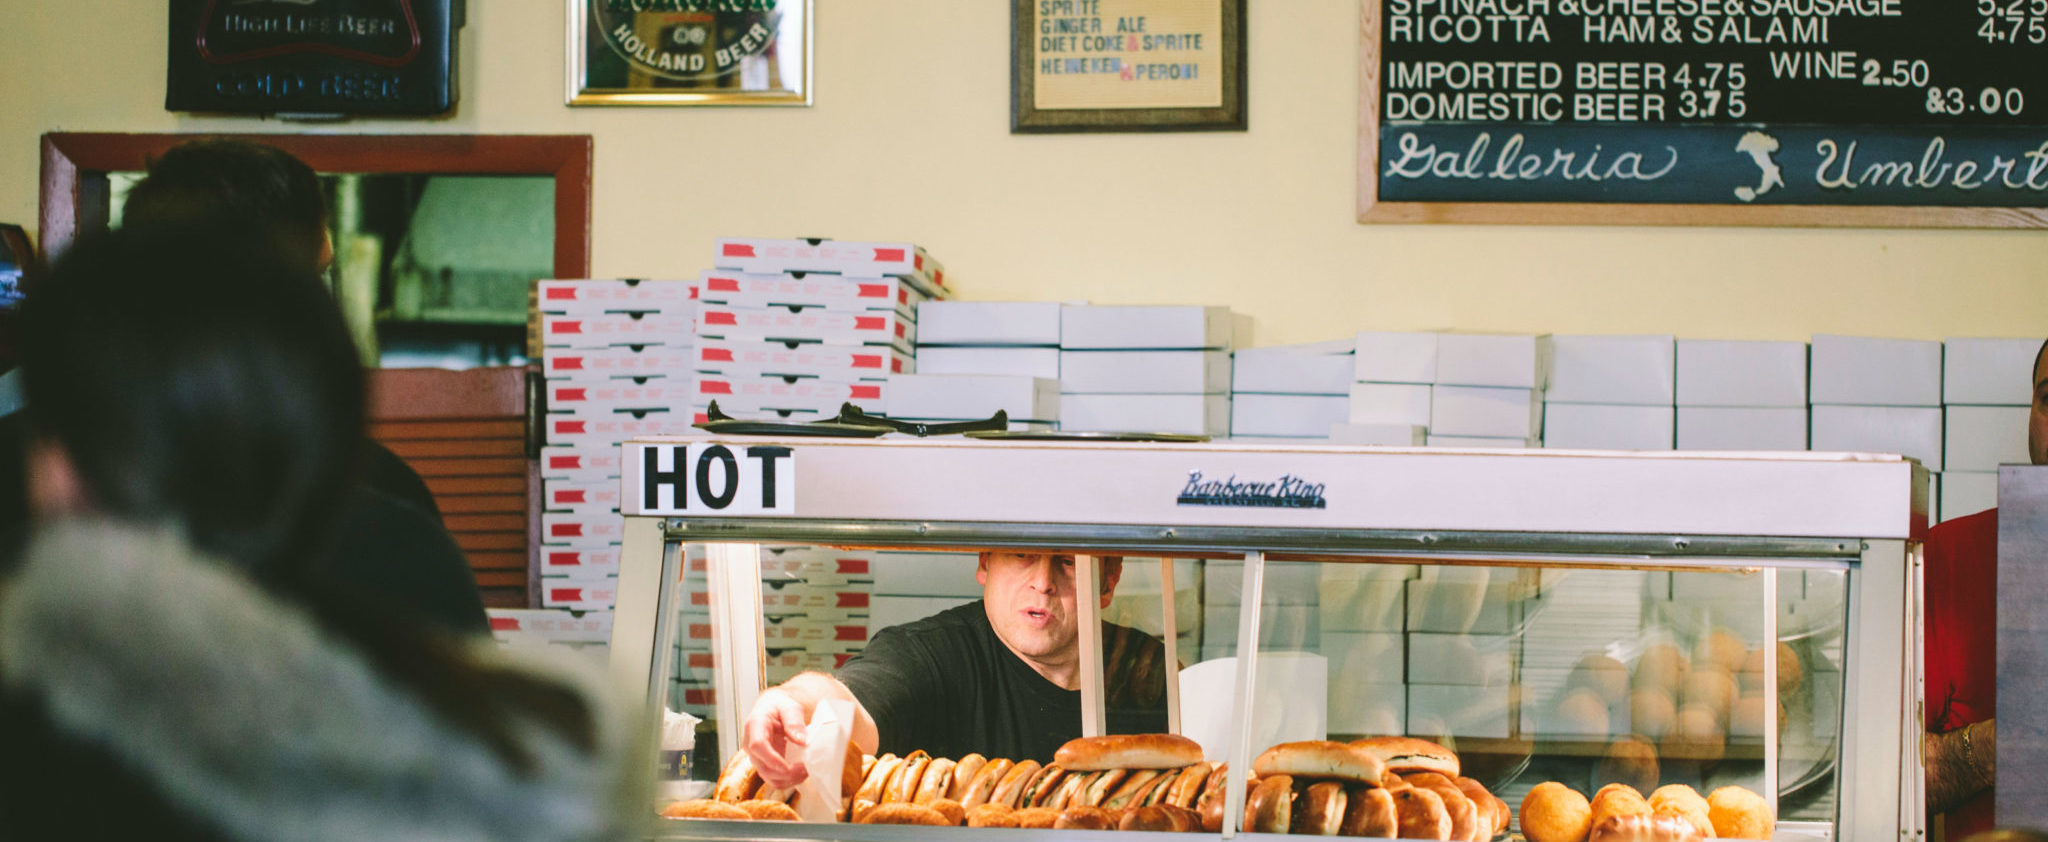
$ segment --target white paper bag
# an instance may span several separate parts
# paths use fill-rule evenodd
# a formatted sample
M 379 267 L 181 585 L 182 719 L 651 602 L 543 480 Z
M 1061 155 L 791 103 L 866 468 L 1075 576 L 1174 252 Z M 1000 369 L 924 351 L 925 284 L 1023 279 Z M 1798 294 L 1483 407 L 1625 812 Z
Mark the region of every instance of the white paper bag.
M 1324 656 L 1299 652 L 1260 652 L 1257 666 L 1251 723 L 1251 747 L 1254 753 L 1281 742 L 1326 739 L 1328 665 Z M 1223 760 L 1230 745 L 1234 702 L 1242 695 L 1236 686 L 1237 659 L 1230 657 L 1200 662 L 1180 671 L 1181 724 L 1183 734 L 1201 744 L 1206 760 Z
M 791 744 L 791 760 L 801 762 L 809 774 L 797 787 L 798 798 L 792 799 L 802 820 L 808 822 L 836 822 L 841 800 L 842 775 L 854 717 L 854 703 L 844 700 L 828 699 L 819 702 L 806 729 L 806 744 L 801 747 Z

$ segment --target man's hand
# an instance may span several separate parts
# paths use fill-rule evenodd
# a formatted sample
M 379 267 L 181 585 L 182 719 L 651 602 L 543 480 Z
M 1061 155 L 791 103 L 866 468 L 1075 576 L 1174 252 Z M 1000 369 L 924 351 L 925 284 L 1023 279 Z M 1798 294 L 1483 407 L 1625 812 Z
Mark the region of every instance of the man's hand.
M 806 745 L 806 729 L 809 713 L 804 704 L 784 689 L 778 687 L 764 690 L 741 725 L 741 747 L 749 756 L 755 768 L 768 785 L 785 789 L 795 787 L 809 775 L 801 761 L 790 761 L 791 746 L 800 748 Z
M 1994 786 L 1995 780 L 1996 720 L 1986 720 L 1961 729 L 1941 734 L 1925 733 L 1922 740 L 1922 761 L 1927 773 L 1926 787 L 1929 813 L 1947 813 Z

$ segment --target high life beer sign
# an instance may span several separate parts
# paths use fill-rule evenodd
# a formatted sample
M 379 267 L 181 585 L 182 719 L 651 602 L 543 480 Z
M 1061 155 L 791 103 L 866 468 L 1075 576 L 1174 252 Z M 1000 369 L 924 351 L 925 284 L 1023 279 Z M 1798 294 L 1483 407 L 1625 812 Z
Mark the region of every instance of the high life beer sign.
M 171 0 L 166 105 L 168 110 L 259 114 L 288 113 L 323 115 L 433 115 L 447 112 L 455 102 L 456 36 L 464 21 L 464 0 Z

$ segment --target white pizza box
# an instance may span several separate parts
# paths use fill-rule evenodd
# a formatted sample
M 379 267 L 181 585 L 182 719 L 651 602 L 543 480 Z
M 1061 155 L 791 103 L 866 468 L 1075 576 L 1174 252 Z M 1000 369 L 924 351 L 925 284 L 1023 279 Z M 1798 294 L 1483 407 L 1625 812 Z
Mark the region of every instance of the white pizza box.
M 1066 350 L 1061 351 L 1059 389 L 1062 394 L 1221 394 L 1231 392 L 1231 354 L 1221 351 L 1200 351 Z
M 1812 408 L 1810 450 L 1898 454 L 1917 459 L 1931 471 L 1941 471 L 1943 466 L 1942 410 L 1938 407 L 1848 406 L 1815 404 Z
M 844 550 L 831 550 L 827 548 L 801 547 L 780 548 L 763 546 L 759 566 L 763 582 L 799 582 L 818 585 L 849 586 L 857 582 L 864 583 L 872 591 L 873 577 L 871 557 L 874 551 Z
M 1403 635 L 1397 632 L 1331 631 L 1326 624 L 1321 636 L 1321 653 L 1326 657 L 1333 675 L 1354 682 L 1390 682 L 1398 684 L 1405 674 L 1406 642 Z
M 1227 395 L 1165 395 L 1147 394 L 1129 395 L 1087 394 L 1089 395 L 1061 395 L 1060 426 L 1065 431 L 1128 432 L 1167 433 L 1218 436 L 1226 435 L 1229 423 L 1230 400 Z
M 1675 401 L 1675 338 L 1670 335 L 1552 335 L 1552 372 L 1546 391 L 1547 401 L 1568 403 L 1672 406 Z
M 765 407 L 761 402 L 750 399 L 737 401 L 719 400 L 691 407 L 692 424 L 708 423 L 710 403 L 717 403 L 719 410 L 728 417 L 751 421 L 767 421 L 781 423 L 807 423 L 836 417 L 840 414 L 837 406 L 829 411 L 821 409 L 786 409 Z M 877 407 L 864 407 L 868 411 L 879 412 Z M 693 429 L 693 433 L 702 433 Z
M 542 574 L 588 578 L 594 576 L 615 575 L 619 572 L 621 545 L 582 547 L 543 547 L 537 552 Z
M 799 617 L 783 618 L 764 618 L 763 630 L 763 647 L 767 649 L 799 649 L 812 652 L 857 651 L 865 646 L 869 635 L 867 622 L 812 620 Z
M 673 345 L 621 346 L 584 349 L 560 348 L 547 349 L 542 358 L 544 376 L 550 380 L 601 381 L 658 377 L 687 377 L 693 368 L 695 356 L 691 343 Z
M 615 513 L 620 510 L 621 494 L 621 482 L 618 478 L 596 480 L 543 478 L 542 483 L 542 509 L 556 511 L 572 511 L 592 513 Z
M 774 595 L 778 604 L 793 606 L 848 609 L 853 610 L 867 608 L 874 586 L 873 579 L 850 580 L 843 582 L 820 582 L 798 579 L 771 579 L 764 576 L 762 582 L 763 597 Z
M 653 377 L 642 380 L 625 379 L 596 381 L 551 380 L 546 382 L 545 393 L 548 413 L 568 412 L 607 411 L 620 409 L 671 408 L 689 405 L 694 393 L 694 378 Z
M 590 611 L 579 613 L 557 609 L 522 609 L 486 608 L 488 619 L 493 635 L 516 634 L 544 635 L 561 641 L 608 642 L 612 631 L 613 615 L 611 611 Z
M 1318 356 L 1352 356 L 1355 351 L 1355 340 L 1350 337 L 1330 340 L 1282 345 L 1265 345 L 1254 347 L 1239 347 L 1233 354 L 1240 358 L 1260 358 L 1271 357 L 1290 358 L 1303 355 Z M 1235 336 L 1241 341 L 1243 336 Z M 1234 326 L 1233 333 L 1238 333 Z
M 541 314 L 542 345 L 547 348 L 589 349 L 619 346 L 678 345 L 691 343 L 697 331 L 698 315 L 694 313 L 596 313 L 579 315 Z
M 1317 607 L 1310 605 L 1268 605 L 1261 608 L 1258 644 L 1261 650 L 1281 649 L 1315 651 L 1320 645 L 1321 632 Z M 1221 647 L 1226 655 L 1230 654 L 1238 640 L 1241 605 L 1204 604 L 1202 616 L 1203 649 L 1208 652 Z
M 1542 435 L 1543 392 L 1532 388 L 1438 385 L 1431 391 L 1430 433 L 1440 435 L 1535 438 Z
M 757 341 L 808 342 L 848 345 L 893 345 L 907 353 L 911 351 L 916 335 L 916 323 L 893 311 L 840 312 L 821 310 L 792 311 L 785 308 L 762 308 L 704 305 L 699 317 L 696 333 L 705 338 Z
M 780 684 L 804 672 L 832 672 L 853 658 L 855 653 L 837 653 L 794 651 L 772 653 L 764 659 L 764 678 L 769 686 Z
M 1943 471 L 1995 472 L 2000 464 L 2030 464 L 2027 435 L 2030 406 L 1978 406 L 1952 405 L 1945 408 Z
M 1355 355 L 1354 381 L 1361 382 L 1428 384 L 1435 382 L 1438 357 L 1438 332 L 1361 331 L 1354 339 Z
M 1998 478 L 1997 471 L 1980 472 L 1976 471 L 1945 471 L 1940 476 L 1939 484 L 1941 489 L 1939 519 L 1944 521 L 1977 513 L 1996 506 Z
M 1057 302 L 1013 301 L 929 301 L 919 306 L 917 315 L 921 345 L 1002 346 L 1030 346 L 1057 347 L 1061 340 L 1061 304 Z
M 912 374 L 891 377 L 882 411 L 891 417 L 985 419 L 1000 410 L 1015 419 L 1042 421 L 1059 420 L 1061 407 L 1058 380 L 1010 375 Z
M 944 268 L 921 247 L 908 242 L 875 242 L 841 241 L 819 238 L 769 238 L 731 237 L 717 239 L 714 265 L 719 268 L 767 274 L 789 272 L 825 272 L 863 278 L 900 277 L 912 280 L 928 295 L 939 295 L 945 284 Z
M 1264 603 L 1268 606 L 1315 606 L 1320 600 L 1321 565 L 1301 563 L 1274 563 L 1264 566 L 1265 580 L 1263 584 Z M 1243 587 L 1243 562 L 1222 560 L 1205 562 L 1203 576 L 1203 602 L 1208 605 L 1235 606 L 1241 604 Z
M 633 279 L 550 279 L 535 281 L 535 310 L 544 313 L 660 312 L 677 313 L 693 313 L 698 296 L 697 282 L 692 280 Z
M 1341 395 L 1259 394 L 1238 393 L 1232 397 L 1231 432 L 1233 436 L 1292 436 L 1316 438 L 1326 436 L 1333 426 L 1345 423 L 1350 411 L 1350 398 Z
M 1942 403 L 1942 343 L 1937 341 L 1827 335 L 1814 335 L 1811 346 L 1811 403 L 1862 406 L 1937 407 Z
M 1371 736 L 1407 733 L 1407 687 L 1379 669 L 1367 664 L 1338 666 L 1334 656 L 1331 660 L 1332 677 L 1328 684 L 1328 730 L 1331 737 Z
M 585 450 L 617 446 L 622 442 L 638 436 L 687 434 L 693 432 L 692 421 L 688 413 L 677 411 L 618 411 L 550 413 L 542 421 L 548 426 L 544 434 L 549 445 Z
M 1252 444 L 1263 444 L 1301 446 L 1317 446 L 1329 444 L 1327 436 L 1291 436 L 1269 435 L 1239 435 L 1234 433 L 1224 439 L 1235 443 Z
M 1485 334 L 1446 332 L 1437 335 L 1437 350 L 1434 383 L 1441 385 L 1510 388 L 1541 391 L 1546 388 L 1551 371 L 1552 339 L 1547 335 Z
M 1507 685 L 1511 670 L 1510 659 L 1516 636 L 1504 634 L 1447 634 L 1412 632 L 1407 634 L 1407 681 L 1416 685 L 1451 685 L 1469 687 L 1500 687 Z
M 1496 579 L 1421 579 L 1408 583 L 1406 629 L 1415 632 L 1450 633 L 1507 634 L 1517 626 L 1520 610 L 1517 602 L 1532 590 L 1526 583 L 1494 571 Z
M 1675 438 L 1675 407 L 1667 405 L 1582 404 L 1553 401 L 1545 403 L 1543 434 L 1544 447 L 1552 449 L 1583 449 L 1648 451 L 1673 449 Z
M 1350 405 L 1348 421 L 1353 424 L 1382 424 L 1419 426 L 1428 429 L 1431 421 L 1431 407 L 1434 387 L 1426 384 L 1384 383 L 1354 383 L 1350 390 Z
M 859 622 L 865 624 L 869 615 L 871 594 L 864 589 L 853 588 L 811 591 L 792 588 L 774 588 L 764 584 L 761 594 L 763 613 L 768 616 L 785 618 L 798 617 L 822 622 L 845 623 Z M 708 592 L 690 593 L 688 604 L 708 611 L 710 603 Z
M 611 610 L 617 602 L 617 578 L 613 576 L 593 578 L 578 578 L 543 576 L 540 581 L 542 607 L 578 610 Z
M 725 412 L 769 410 L 810 410 L 836 414 L 844 403 L 852 402 L 863 409 L 878 412 L 885 411 L 888 381 L 863 381 L 843 382 L 809 379 L 791 382 L 781 377 L 731 378 L 702 373 L 695 381 L 695 402 L 701 406 L 715 400 Z
M 1808 405 L 1808 345 L 1803 342 L 1679 339 L 1676 344 L 1676 405 L 1686 406 L 1803 408 Z
M 915 358 L 901 349 L 886 345 L 849 345 L 806 342 L 756 341 L 702 338 L 697 341 L 690 366 L 697 372 L 736 378 L 811 378 L 844 382 L 863 379 L 882 380 L 892 375 L 910 373 L 916 370 Z
M 1679 406 L 1676 415 L 1676 450 L 1758 451 L 1800 451 L 1808 449 L 1809 410 L 1805 407 L 1755 407 Z
M 1350 352 L 1289 351 L 1285 349 L 1303 347 L 1320 348 L 1328 343 L 1319 343 L 1314 346 L 1281 346 L 1270 348 L 1239 350 L 1234 354 L 1229 391 L 1236 393 L 1306 394 L 1313 395 L 1349 395 L 1355 366 Z
M 913 622 L 970 603 L 979 598 L 975 597 L 910 596 L 878 596 L 874 598 L 870 619 L 871 628 L 878 630 Z
M 1504 739 L 1510 737 L 1513 716 L 1510 704 L 1514 689 L 1505 685 L 1482 688 L 1467 686 L 1410 684 L 1408 688 L 1409 713 L 1407 727 L 1409 733 L 1432 739 Z
M 1062 305 L 1060 343 L 1063 350 L 1139 349 L 1152 350 L 1229 350 L 1232 346 L 1233 333 L 1231 312 L 1227 307 L 1169 306 Z
M 810 273 L 784 273 L 762 274 L 713 269 L 701 275 L 699 297 L 704 302 L 733 306 L 756 307 L 815 308 L 839 311 L 893 310 L 914 321 L 918 305 L 930 298 L 908 281 L 894 277 L 859 279 L 830 274 Z
M 978 374 L 1038 377 L 1057 380 L 1060 375 L 1060 351 L 1055 347 L 984 347 L 919 345 L 916 356 L 916 373 L 935 374 Z
M 1993 405 L 2030 405 L 2033 399 L 2034 361 L 2043 345 L 2042 338 L 1949 338 L 1944 342 L 1943 385 L 1943 403 L 1950 404 Z
M 1426 437 L 1426 446 L 1435 448 L 1480 449 L 1532 449 L 1541 447 L 1542 441 L 1539 437 L 1520 437 L 1439 435 L 1432 433 Z
M 873 561 L 874 594 L 891 596 L 944 597 L 970 599 L 981 598 L 983 590 L 976 578 L 979 560 L 976 553 L 915 553 L 894 552 L 881 555 Z
M 1363 423 L 1332 423 L 1327 439 L 1333 444 L 1373 446 L 1414 447 L 1423 446 L 1426 442 L 1427 430 L 1425 426 L 1413 424 Z
M 1399 632 L 1406 629 L 1407 578 L 1356 578 L 1334 577 L 1327 570 L 1320 585 L 1321 626 L 1326 635 L 1332 632 Z M 1366 567 L 1402 567 L 1394 565 L 1328 565 L 1333 568 Z
M 617 480 L 622 474 L 620 463 L 622 450 L 617 446 L 603 447 L 565 447 L 552 445 L 540 448 L 539 467 L 542 479 L 571 479 L 589 481 Z
M 578 512 L 543 512 L 541 516 L 541 539 L 543 544 L 591 547 L 603 547 L 623 542 L 624 516 L 610 512 Z

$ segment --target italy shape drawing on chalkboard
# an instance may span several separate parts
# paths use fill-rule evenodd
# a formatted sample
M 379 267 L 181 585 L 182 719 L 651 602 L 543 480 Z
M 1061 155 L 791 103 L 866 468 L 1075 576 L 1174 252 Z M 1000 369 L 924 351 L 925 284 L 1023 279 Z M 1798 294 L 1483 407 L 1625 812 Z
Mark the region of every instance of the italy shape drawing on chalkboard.
M 1759 131 L 1751 131 L 1744 134 L 1736 145 L 1736 152 L 1748 154 L 1763 173 L 1758 187 L 1741 186 L 1734 189 L 1737 198 L 1746 202 L 1752 201 L 1776 187 L 1784 185 L 1781 169 L 1770 157 L 1781 147 L 1778 139 Z

